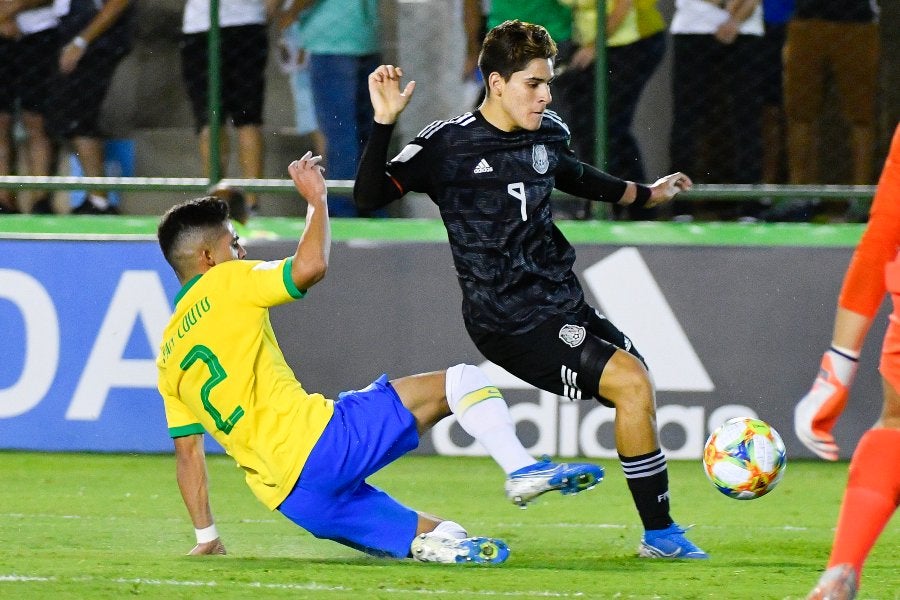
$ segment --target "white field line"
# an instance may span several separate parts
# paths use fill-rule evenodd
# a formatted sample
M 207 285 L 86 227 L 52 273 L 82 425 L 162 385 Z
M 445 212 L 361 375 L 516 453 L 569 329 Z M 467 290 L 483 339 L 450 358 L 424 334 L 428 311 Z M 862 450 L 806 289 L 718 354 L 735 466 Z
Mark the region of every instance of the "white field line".
M 31 520 L 36 519 L 55 520 L 53 519 L 70 520 L 93 520 L 114 521 L 131 520 L 135 518 L 131 516 L 124 516 L 102 515 L 95 516 L 50 514 L 42 513 L 29 514 L 21 513 L 0 513 L 0 519 L 26 519 Z M 281 522 L 281 519 L 240 519 L 236 523 L 272 523 Z M 170 522 L 183 522 L 182 518 L 170 517 L 163 520 Z
M 223 589 L 238 588 L 267 589 L 351 593 L 364 595 L 379 593 L 413 594 L 420 595 L 461 595 L 465 597 L 536 597 L 559 598 L 579 598 L 585 595 L 581 592 L 566 593 L 542 590 L 505 591 L 480 589 L 474 590 L 461 590 L 385 588 L 358 588 L 339 585 L 333 586 L 310 582 L 304 583 L 230 582 L 135 578 L 107 578 L 87 577 L 67 578 L 32 576 L 12 574 L 0 574 L 0 583 L 41 583 L 45 582 L 78 583 L 111 583 L 131 586 L 138 585 L 165 587 L 207 587 Z
M 584 529 L 641 529 L 637 524 L 605 523 L 577 523 L 567 522 L 545 523 L 522 522 L 501 522 L 489 524 L 491 527 L 500 528 L 555 529 L 561 528 Z M 10 513 L 0 513 L 0 518 L 17 519 L 48 519 L 75 520 L 79 519 L 94 520 L 132 520 L 131 516 L 92 516 L 70 515 Z M 833 529 L 833 527 L 825 528 L 818 528 L 792 525 L 757 527 L 742 524 L 740 528 L 745 529 L 784 531 L 817 531 L 821 529 Z M 282 522 L 278 519 L 242 519 L 236 522 L 240 524 L 271 523 Z M 697 530 L 709 529 L 729 529 L 733 527 L 728 525 L 711 525 L 697 524 Z M 173 517 L 164 520 L 182 523 L 183 519 Z

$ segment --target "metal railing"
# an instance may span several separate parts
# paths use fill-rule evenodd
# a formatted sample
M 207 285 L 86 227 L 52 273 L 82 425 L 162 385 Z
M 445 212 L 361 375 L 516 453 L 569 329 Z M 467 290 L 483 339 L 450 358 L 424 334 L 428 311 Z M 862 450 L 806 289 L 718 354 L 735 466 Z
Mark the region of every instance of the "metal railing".
M 211 178 L 139 177 L 0 176 L 0 189 L 80 190 L 85 188 L 103 190 L 129 192 L 184 191 L 204 193 L 215 187 L 230 187 L 239 188 L 247 192 L 289 194 L 295 193 L 295 188 L 289 179 L 254 179 L 226 178 L 217 181 Z M 683 194 L 678 198 L 729 201 L 768 198 L 773 200 L 811 198 L 827 201 L 833 200 L 872 199 L 876 186 L 842 185 L 778 185 L 698 184 L 690 191 Z M 327 180 L 327 186 L 330 193 L 347 193 L 352 191 L 354 180 Z M 560 192 L 555 193 L 561 197 L 566 196 Z

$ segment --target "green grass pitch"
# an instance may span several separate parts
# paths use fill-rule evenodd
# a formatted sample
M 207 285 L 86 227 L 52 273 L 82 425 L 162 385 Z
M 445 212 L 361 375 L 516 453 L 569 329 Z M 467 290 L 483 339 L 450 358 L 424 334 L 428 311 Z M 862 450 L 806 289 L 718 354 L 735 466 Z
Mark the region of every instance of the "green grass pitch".
M 392 598 L 430 598 L 803 599 L 826 563 L 848 464 L 793 461 L 777 490 L 755 501 L 735 501 L 721 495 L 708 483 L 697 462 L 671 461 L 670 473 L 674 515 L 682 525 L 696 524 L 690 538 L 712 555 L 709 561 L 651 561 L 634 557 L 641 529 L 617 462 L 601 459 L 608 476 L 598 488 L 570 498 L 550 493 L 524 511 L 509 504 L 502 495 L 503 473 L 488 459 L 409 455 L 371 479 L 412 507 L 461 522 L 471 533 L 505 538 L 513 551 L 508 563 L 495 567 L 440 565 L 373 559 L 331 542 L 317 540 L 256 501 L 229 457 L 209 457 L 212 507 L 230 555 L 223 557 L 185 557 L 193 542 L 193 532 L 176 487 L 173 456 L 150 456 L 0 452 L 0 598 L 96 599 L 101 598 Z M 888 526 L 867 562 L 860 599 L 900 599 L 900 576 L 897 549 L 900 545 L 898 520 Z

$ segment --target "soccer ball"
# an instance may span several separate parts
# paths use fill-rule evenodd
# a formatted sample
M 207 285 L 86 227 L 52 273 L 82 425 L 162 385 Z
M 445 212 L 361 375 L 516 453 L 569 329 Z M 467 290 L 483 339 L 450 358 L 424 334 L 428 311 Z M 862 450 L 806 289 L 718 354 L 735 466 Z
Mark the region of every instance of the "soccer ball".
M 711 434 L 704 447 L 703 464 L 706 475 L 720 492 L 732 498 L 743 500 L 753 499 L 764 495 L 773 489 L 783 476 L 786 465 L 785 447 L 781 438 L 774 428 L 762 420 L 746 417 L 736 417 L 728 420 Z

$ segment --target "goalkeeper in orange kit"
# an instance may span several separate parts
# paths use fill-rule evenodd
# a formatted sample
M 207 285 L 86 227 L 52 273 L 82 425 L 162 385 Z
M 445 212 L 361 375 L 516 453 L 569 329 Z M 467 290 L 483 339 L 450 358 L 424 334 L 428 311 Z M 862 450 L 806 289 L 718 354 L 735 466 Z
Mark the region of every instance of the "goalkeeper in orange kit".
M 883 408 L 879 421 L 862 436 L 850 463 L 849 476 L 827 569 L 809 596 L 808 600 L 847 600 L 855 597 L 863 564 L 874 543 L 900 503 L 900 406 L 900 249 L 900 130 L 897 126 L 870 212 L 869 222 L 849 265 L 838 300 L 831 346 L 822 359 L 819 374 L 811 389 L 795 408 L 795 429 L 798 437 L 808 448 L 824 459 L 837 461 L 838 449 L 831 431 L 846 405 L 849 389 L 856 371 L 860 349 L 886 292 L 891 294 L 893 309 L 884 339 L 879 370 L 883 378 Z

